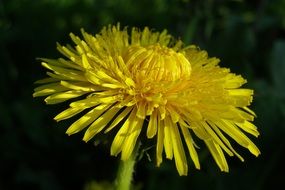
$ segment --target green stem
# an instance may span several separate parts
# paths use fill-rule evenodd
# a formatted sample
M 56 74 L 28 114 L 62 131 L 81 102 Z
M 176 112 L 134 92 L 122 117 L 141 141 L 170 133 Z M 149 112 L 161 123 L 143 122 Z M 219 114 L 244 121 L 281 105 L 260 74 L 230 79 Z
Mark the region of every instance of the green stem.
M 139 145 L 137 145 L 129 159 L 124 161 L 120 160 L 119 168 L 118 171 L 116 181 L 116 190 L 130 190 L 133 176 L 134 168 L 139 148 Z

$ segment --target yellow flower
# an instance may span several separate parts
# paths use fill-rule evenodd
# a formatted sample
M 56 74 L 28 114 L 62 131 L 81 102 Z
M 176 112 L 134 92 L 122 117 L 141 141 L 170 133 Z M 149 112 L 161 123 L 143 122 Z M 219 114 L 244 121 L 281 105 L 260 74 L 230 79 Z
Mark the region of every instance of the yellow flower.
M 240 88 L 247 81 L 240 76 L 231 73 L 229 69 L 218 67 L 219 59 L 215 58 L 208 58 L 207 52 L 200 50 L 194 46 L 183 47 L 183 43 L 174 39 L 165 30 L 161 33 L 151 31 L 147 27 L 140 31 L 136 28 L 132 28 L 130 35 L 127 28 L 120 30 L 119 24 L 115 26 L 104 27 L 99 34 L 93 36 L 82 30 L 83 40 L 71 33 L 71 37 L 76 46 L 68 46 L 57 45 L 58 50 L 66 58 L 52 59 L 42 59 L 42 65 L 48 69 L 48 78 L 38 81 L 39 87 L 35 88 L 34 97 L 41 96 L 48 96 L 44 101 L 48 104 L 57 104 L 75 98 L 70 107 L 57 115 L 54 119 L 58 121 L 65 120 L 80 113 L 83 115 L 69 127 L 66 132 L 69 136 L 86 128 L 83 140 L 87 142 L 99 133 L 106 133 L 112 130 L 117 131 L 111 146 L 111 155 L 116 156 L 121 153 L 121 160 L 127 160 L 133 151 L 137 141 L 141 141 L 145 136 L 149 139 L 156 138 L 156 162 L 158 167 L 162 163 L 164 150 L 167 159 L 175 160 L 176 167 L 180 175 L 187 175 L 188 165 L 184 147 L 188 149 L 191 158 L 196 168 L 200 169 L 199 160 L 193 135 L 205 143 L 221 171 L 229 171 L 228 165 L 224 153 L 243 159 L 233 148 L 226 136 L 230 137 L 239 144 L 247 149 L 256 156 L 260 154 L 259 150 L 254 144 L 244 133 L 248 133 L 257 137 L 259 134 L 256 127 L 251 123 L 254 119 L 255 113 L 248 108 L 252 100 L 253 90 Z

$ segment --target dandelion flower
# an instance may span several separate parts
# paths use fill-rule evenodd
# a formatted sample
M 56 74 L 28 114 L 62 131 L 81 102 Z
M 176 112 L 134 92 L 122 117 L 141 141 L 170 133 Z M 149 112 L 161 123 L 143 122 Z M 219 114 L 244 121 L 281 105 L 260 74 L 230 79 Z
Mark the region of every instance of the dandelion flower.
M 42 66 L 48 69 L 47 78 L 36 82 L 41 85 L 35 89 L 34 97 L 47 96 L 44 101 L 48 104 L 57 104 L 62 102 L 69 101 L 69 107 L 53 118 L 57 121 L 68 119 L 80 113 L 81 117 L 70 126 L 66 132 L 69 136 L 85 129 L 83 140 L 87 142 L 99 133 L 107 133 L 112 130 L 116 131 L 111 146 L 110 154 L 116 156 L 120 154 L 122 160 L 127 160 L 131 155 L 137 142 L 146 139 L 154 139 L 156 148 L 156 165 L 160 166 L 163 160 L 163 154 L 170 160 L 174 159 L 179 175 L 187 175 L 188 171 L 187 157 L 188 153 L 196 168 L 200 169 L 199 159 L 196 151 L 198 147 L 194 141 L 204 142 L 221 171 L 227 172 L 229 168 L 224 153 L 230 156 L 236 156 L 243 161 L 242 157 L 233 149 L 228 137 L 247 149 L 257 157 L 261 152 L 245 134 L 245 132 L 257 137 L 259 134 L 256 127 L 252 122 L 255 116 L 254 112 L 248 108 L 252 101 L 253 90 L 240 88 L 247 81 L 239 75 L 232 74 L 229 69 L 218 66 L 220 60 L 216 58 L 209 58 L 206 52 L 194 46 L 184 46 L 180 40 L 175 40 L 165 30 L 161 32 L 155 32 L 146 27 L 141 31 L 133 27 L 129 33 L 127 27 L 121 30 L 119 25 L 104 27 L 100 33 L 94 36 L 89 34 L 82 30 L 83 40 L 71 33 L 70 36 L 75 45 L 62 46 L 58 44 L 57 49 L 66 58 L 52 59 L 42 59 Z

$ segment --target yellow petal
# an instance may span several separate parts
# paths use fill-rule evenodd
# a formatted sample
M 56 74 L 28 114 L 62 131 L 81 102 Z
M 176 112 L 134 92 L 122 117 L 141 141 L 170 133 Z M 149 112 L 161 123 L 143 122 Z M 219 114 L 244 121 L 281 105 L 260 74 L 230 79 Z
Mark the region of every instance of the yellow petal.
M 61 92 L 66 91 L 69 89 L 63 86 L 59 84 L 61 83 L 56 82 L 58 83 L 51 83 L 43 85 L 40 86 L 34 89 L 35 92 L 33 93 L 33 97 L 45 96 L 50 95 L 52 94 Z
M 126 121 L 124 123 L 121 127 L 119 131 L 117 133 L 112 143 L 111 148 L 111 155 L 116 156 L 122 151 L 123 145 L 124 142 L 127 136 L 130 135 L 129 132 L 131 127 L 134 127 L 130 125 L 134 120 L 136 112 L 136 109 L 133 109 L 129 117 L 127 117 Z
M 76 107 L 76 108 L 71 107 L 67 109 L 58 114 L 56 117 L 53 118 L 57 121 L 59 121 L 64 120 L 70 118 L 83 111 L 86 108 L 78 107 L 80 108 Z
M 137 116 L 138 117 L 142 119 L 145 119 L 146 115 L 146 102 L 142 101 L 140 103 L 139 101 L 137 108 L 138 106 L 138 110 L 136 114 Z
M 40 60 L 49 64 L 52 65 L 56 66 L 61 67 L 72 69 L 83 71 L 84 69 L 78 65 L 74 62 L 68 60 L 62 59 L 64 58 L 54 59 L 40 58 Z
M 228 90 L 229 94 L 229 95 L 236 96 L 248 96 L 246 97 L 251 96 L 253 95 L 253 90 L 247 89 L 230 89 L 232 90 Z
M 228 172 L 229 170 L 228 165 L 222 150 L 218 144 L 211 140 L 208 140 L 204 141 L 206 144 L 211 153 L 211 154 L 219 167 L 221 170 L 222 171 Z
M 71 135 L 80 131 L 85 128 L 89 125 L 101 115 L 108 107 L 105 105 L 101 105 L 103 106 L 99 106 L 95 108 L 94 108 L 86 114 L 76 121 L 70 126 L 66 132 L 69 135 Z
M 39 80 L 36 81 L 35 84 L 42 84 L 49 83 L 58 82 L 59 80 L 55 78 L 53 78 L 47 77 L 49 78 L 46 78 Z
M 249 133 L 255 136 L 256 137 L 260 136 L 259 135 L 259 132 L 257 131 L 257 127 L 253 124 L 251 122 L 245 121 L 242 123 L 235 123 L 235 124 L 248 133 Z
M 122 120 L 126 118 L 128 114 L 132 111 L 133 108 L 132 107 L 128 107 L 124 109 L 123 110 L 123 111 L 119 113 L 119 114 L 110 125 L 104 132 L 105 133 L 109 132 L 111 130 L 119 124 Z
M 73 98 L 75 98 L 83 95 L 87 93 L 83 91 L 79 91 L 71 90 L 72 91 L 61 92 L 63 93 L 58 93 L 51 95 L 46 98 L 45 97 L 45 102 L 48 104 L 55 104 L 63 102 Z
M 81 100 L 75 101 L 70 104 L 70 107 L 75 107 L 73 108 L 80 107 L 84 107 L 86 108 L 96 106 L 100 104 L 97 99 L 97 98 L 93 96 L 89 97 L 87 95 L 87 98 Z
M 157 140 L 156 151 L 156 156 L 157 162 L 156 160 L 157 164 L 155 164 L 159 167 L 162 162 L 162 156 L 164 141 L 164 132 L 163 127 L 164 129 L 163 123 L 159 118 L 159 114 L 158 116 L 158 120 L 157 118 L 158 124 Z
M 120 109 L 114 106 L 109 109 L 92 123 L 86 131 L 84 135 L 83 140 L 86 142 L 90 140 L 92 138 L 107 126 L 108 123 L 110 122 Z
M 210 127 L 206 122 L 200 122 L 204 128 L 209 134 L 215 143 L 217 143 L 229 156 L 233 156 L 233 154 L 224 144 L 216 134 Z
M 252 141 L 237 128 L 232 122 L 226 120 L 222 120 L 224 121 L 216 122 L 217 126 L 231 137 L 238 143 L 242 146 L 249 149 L 250 152 L 256 156 L 258 156 L 260 153 L 259 149 L 256 146 Z
M 243 107 L 243 109 L 255 117 L 257 117 L 255 113 L 253 112 L 255 111 L 253 111 L 247 107 Z
M 170 127 L 172 142 L 173 146 L 173 150 L 175 161 L 176 167 L 180 176 L 185 175 L 187 175 L 188 171 L 188 167 L 186 158 L 183 146 L 180 135 L 178 130 L 177 125 L 172 123 Z
M 199 122 L 193 122 L 190 124 L 190 128 L 192 129 L 196 136 L 203 140 L 207 140 L 212 138 L 211 137 L 207 132 L 205 129 L 206 128 L 203 128 Z
M 43 66 L 55 72 L 55 73 L 63 76 L 66 77 L 71 80 L 82 81 L 86 81 L 86 80 L 83 73 L 80 71 L 75 70 L 73 69 L 69 69 L 65 68 L 52 65 L 51 65 L 47 63 L 43 62 L 42 65 Z
M 243 157 L 238 154 L 231 145 L 230 143 L 227 139 L 218 128 L 212 121 L 209 121 L 209 123 L 214 130 L 217 134 L 227 146 L 242 162 L 244 161 Z
M 173 158 L 173 144 L 171 134 L 171 129 L 170 129 L 172 125 L 171 126 L 171 122 L 169 118 L 167 116 L 165 119 L 161 121 L 162 125 L 164 125 L 164 149 L 166 154 L 166 158 L 171 159 Z
M 195 148 L 193 144 L 194 144 L 193 139 L 191 136 L 190 132 L 189 131 L 186 127 L 182 126 L 180 127 L 185 140 L 187 146 L 190 154 L 190 156 L 193 161 L 196 168 L 196 169 L 200 169 L 200 167 L 199 158 Z
M 131 73 L 129 71 L 128 66 L 127 68 L 125 61 L 124 63 L 124 59 L 120 56 L 118 56 L 116 60 L 118 64 L 118 66 L 123 73 L 127 76 L 131 76 Z
M 158 119 L 157 112 L 157 111 L 156 108 L 150 116 L 150 118 L 147 129 L 147 136 L 148 138 L 152 138 L 156 135 L 157 131 Z
M 68 58 L 72 60 L 76 60 L 75 59 L 78 58 L 78 54 L 73 50 L 70 49 L 72 48 L 69 48 L 62 46 L 58 43 L 57 44 L 57 50 Z M 78 63 L 76 61 L 74 62 Z
M 168 105 L 167 109 L 170 114 L 171 118 L 173 123 L 176 123 L 180 120 L 180 116 L 175 109 L 169 106 Z
M 144 120 L 137 117 L 135 117 L 133 121 L 130 122 L 131 128 L 134 128 L 129 130 L 131 130 L 130 134 L 127 135 L 124 141 L 123 147 L 122 148 L 122 152 L 121 159 L 124 160 L 128 160 L 131 155 L 136 144 L 137 139 L 141 131 L 143 122 Z
M 88 69 L 92 68 L 88 60 L 86 55 L 84 53 L 82 56 L 82 64 L 83 68 Z
M 97 90 L 95 86 L 88 84 L 90 83 L 80 82 L 73 82 L 61 81 L 60 84 L 65 87 L 73 90 L 83 91 L 90 92 L 95 91 Z

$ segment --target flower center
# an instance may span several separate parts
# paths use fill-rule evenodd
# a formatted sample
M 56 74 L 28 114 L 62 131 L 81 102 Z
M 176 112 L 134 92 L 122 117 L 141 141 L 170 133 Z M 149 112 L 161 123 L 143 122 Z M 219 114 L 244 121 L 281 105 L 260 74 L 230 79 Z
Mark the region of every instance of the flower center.
M 124 59 L 129 70 L 130 70 L 133 77 L 137 82 L 148 81 L 152 81 L 161 82 L 166 81 L 168 82 L 186 79 L 190 78 L 191 70 L 191 65 L 182 53 L 176 52 L 172 49 L 158 44 L 153 44 L 155 45 L 150 45 L 145 47 L 139 46 L 132 46 L 125 52 Z
M 191 74 L 191 65 L 182 53 L 177 52 L 172 49 L 158 44 L 155 44 L 144 47 L 135 45 L 129 47 L 123 55 L 123 58 L 134 82 L 136 86 L 130 91 L 133 93 L 127 93 L 125 97 L 132 97 L 138 106 L 137 116 L 144 119 L 146 115 L 151 115 L 151 114 L 155 108 L 162 109 L 161 118 L 165 118 L 165 108 L 166 104 L 172 101 L 174 97 L 180 97 L 181 92 L 183 92 L 187 85 Z

